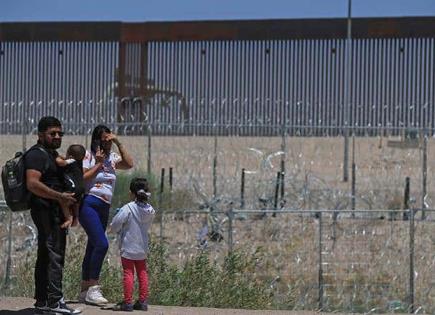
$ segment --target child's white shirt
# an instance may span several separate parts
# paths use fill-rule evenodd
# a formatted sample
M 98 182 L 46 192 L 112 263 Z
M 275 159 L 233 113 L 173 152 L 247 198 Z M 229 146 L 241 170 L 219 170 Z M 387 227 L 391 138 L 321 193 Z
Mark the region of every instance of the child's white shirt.
M 151 204 L 133 201 L 123 206 L 115 216 L 112 221 L 110 227 L 111 231 L 119 234 L 119 244 L 121 255 L 122 257 L 133 260 L 141 260 L 145 259 L 149 250 L 149 244 L 148 232 L 155 214 L 155 209 L 150 205 Z

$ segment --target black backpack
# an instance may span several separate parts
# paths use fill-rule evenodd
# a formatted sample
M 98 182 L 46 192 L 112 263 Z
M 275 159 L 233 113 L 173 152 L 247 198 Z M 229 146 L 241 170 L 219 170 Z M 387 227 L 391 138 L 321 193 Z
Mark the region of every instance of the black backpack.
M 2 168 L 1 176 L 5 199 L 8 206 L 13 212 L 18 211 L 30 210 L 30 205 L 29 205 L 31 194 L 27 189 L 26 184 L 26 171 L 24 163 L 24 156 L 31 150 L 38 149 L 45 153 L 48 158 L 48 154 L 42 147 L 36 146 L 25 152 L 16 152 L 15 157 L 7 161 Z M 45 168 L 48 169 L 48 159 Z

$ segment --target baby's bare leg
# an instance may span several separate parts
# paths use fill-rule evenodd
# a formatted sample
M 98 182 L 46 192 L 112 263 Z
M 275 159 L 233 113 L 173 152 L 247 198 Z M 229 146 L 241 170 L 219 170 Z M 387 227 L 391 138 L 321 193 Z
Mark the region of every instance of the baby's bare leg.
M 78 225 L 79 206 L 79 203 L 74 203 L 71 208 L 71 213 L 73 217 L 72 225 L 73 227 Z
M 61 228 L 69 228 L 73 222 L 73 217 L 71 214 L 69 206 L 65 203 L 60 203 L 60 204 L 65 220 L 61 226 Z

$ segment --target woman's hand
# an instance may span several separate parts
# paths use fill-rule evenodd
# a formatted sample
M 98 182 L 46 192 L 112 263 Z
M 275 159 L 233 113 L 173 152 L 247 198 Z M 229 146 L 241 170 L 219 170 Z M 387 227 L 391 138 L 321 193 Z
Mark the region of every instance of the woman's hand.
M 98 145 L 95 155 L 96 164 L 97 163 L 103 164 L 104 162 L 105 155 L 103 149 L 102 151 Z
M 95 154 L 95 165 L 88 169 L 89 168 L 83 168 L 83 178 L 86 182 L 87 181 L 95 177 L 100 169 L 102 168 L 104 164 L 104 160 L 106 156 L 104 152 L 100 147 L 101 146 L 97 146 Z
M 119 147 L 120 143 L 121 144 L 119 140 L 115 134 L 111 133 L 109 134 L 107 134 L 106 138 L 103 140 L 107 141 L 111 141 L 117 145 Z

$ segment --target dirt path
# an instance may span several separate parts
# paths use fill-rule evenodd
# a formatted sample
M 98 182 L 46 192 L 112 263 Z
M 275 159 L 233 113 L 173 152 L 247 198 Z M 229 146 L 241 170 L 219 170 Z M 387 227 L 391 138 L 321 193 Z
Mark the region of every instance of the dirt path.
M 151 305 L 148 312 L 143 314 L 152 315 L 258 315 L 262 314 L 279 315 L 315 315 L 327 314 L 323 313 L 304 311 L 287 311 L 249 310 L 227 309 L 202 308 L 184 307 L 159 306 Z M 34 301 L 28 298 L 14 297 L 0 297 L 0 315 L 33 315 L 33 309 L 32 305 Z M 75 308 L 79 308 L 83 311 L 83 315 L 103 315 L 126 314 L 130 314 L 127 312 L 115 312 L 108 310 L 102 310 L 98 307 L 85 305 L 83 304 L 70 303 L 71 306 Z M 142 312 L 140 311 L 134 311 L 135 314 Z M 338 313 L 334 313 L 334 315 L 339 315 Z

